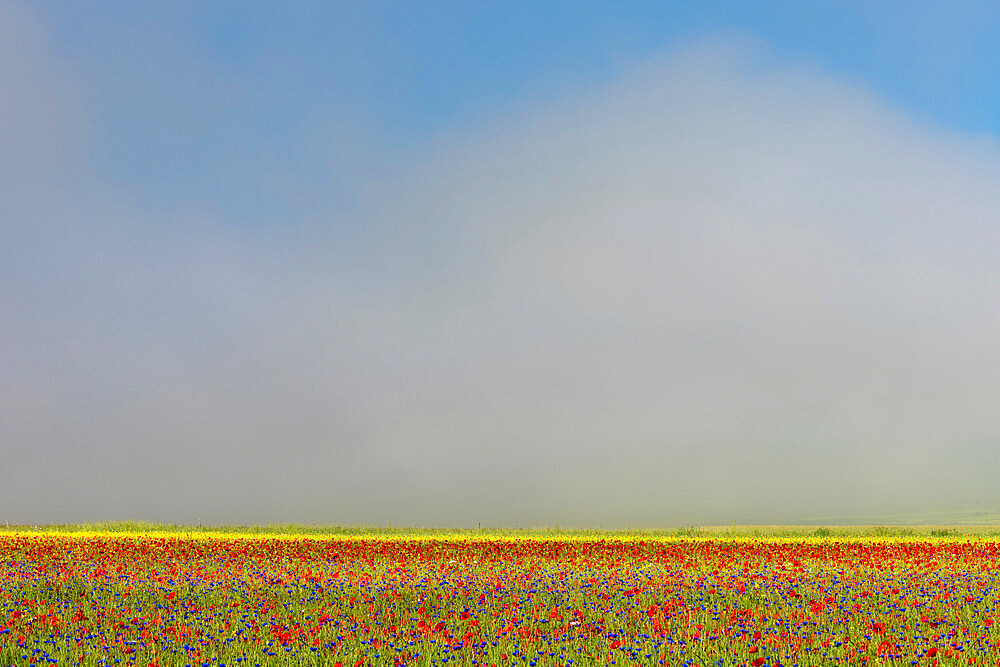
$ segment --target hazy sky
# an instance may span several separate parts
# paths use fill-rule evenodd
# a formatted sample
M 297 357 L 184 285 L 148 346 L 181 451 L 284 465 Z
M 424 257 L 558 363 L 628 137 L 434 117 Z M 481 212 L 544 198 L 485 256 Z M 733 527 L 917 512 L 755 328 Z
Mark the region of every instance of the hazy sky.
M 689 523 L 772 522 L 1000 505 L 1000 85 L 1000 11 L 984 3 L 931 11 L 903 3 L 676 3 L 633 6 L 437 3 L 433 7 L 317 4 L 0 2 L 0 522 L 53 522 L 126 518 L 187 522 L 329 522 L 346 524 L 670 526 Z

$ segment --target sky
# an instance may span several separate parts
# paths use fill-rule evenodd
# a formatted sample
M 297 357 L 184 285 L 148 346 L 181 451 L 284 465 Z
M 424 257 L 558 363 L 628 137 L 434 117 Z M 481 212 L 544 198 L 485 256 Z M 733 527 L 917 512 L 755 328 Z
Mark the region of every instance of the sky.
M 678 525 L 839 521 L 1000 505 L 995 472 L 1000 464 L 1000 140 L 1000 9 L 991 3 L 719 2 L 633 3 L 93 3 L 0 1 L 0 519 L 13 524 L 133 519 L 187 523 L 317 522 L 347 525 L 669 527 Z

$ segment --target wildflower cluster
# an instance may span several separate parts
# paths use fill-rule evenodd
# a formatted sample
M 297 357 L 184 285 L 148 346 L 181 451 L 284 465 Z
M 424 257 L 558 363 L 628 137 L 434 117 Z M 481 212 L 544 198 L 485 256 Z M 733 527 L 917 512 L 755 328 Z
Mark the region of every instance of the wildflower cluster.
M 879 665 L 998 664 L 1000 596 L 997 586 L 1000 545 L 986 541 L 836 541 L 401 539 L 151 536 L 0 534 L 0 664 L 261 666 L 279 664 L 539 667 L 593 665 Z

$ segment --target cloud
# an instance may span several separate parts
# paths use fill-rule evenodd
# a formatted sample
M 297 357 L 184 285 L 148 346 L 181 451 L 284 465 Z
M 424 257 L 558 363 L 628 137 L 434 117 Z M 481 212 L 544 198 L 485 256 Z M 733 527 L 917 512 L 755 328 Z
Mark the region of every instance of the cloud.
M 3 233 L 11 239 L 0 295 L 11 322 L 0 340 L 3 466 L 0 501 L 12 521 L 65 521 L 129 516 L 172 521 L 326 521 L 343 523 L 637 525 L 792 521 L 818 515 L 854 516 L 998 501 L 989 472 L 997 462 L 998 270 L 995 213 L 1000 203 L 1000 156 L 995 141 L 918 124 L 867 93 L 821 72 L 776 62 L 760 48 L 729 37 L 675 51 L 589 90 L 554 91 L 546 101 L 525 101 L 477 127 L 435 138 L 400 177 L 371 181 L 361 224 L 330 215 L 330 233 L 276 242 L 219 224 L 205 213 L 149 210 L 97 179 L 50 137 L 58 131 L 85 138 L 87 121 L 76 100 L 36 36 L 3 63 L 0 81 L 28 92 L 0 121 L 30 117 L 39 127 L 24 135 L 5 128 L 0 168 L 7 190 L 36 194 L 5 204 Z M 21 36 L 31 31 L 21 19 L 0 22 Z M 32 171 L 18 169 L 24 154 L 38 164 Z

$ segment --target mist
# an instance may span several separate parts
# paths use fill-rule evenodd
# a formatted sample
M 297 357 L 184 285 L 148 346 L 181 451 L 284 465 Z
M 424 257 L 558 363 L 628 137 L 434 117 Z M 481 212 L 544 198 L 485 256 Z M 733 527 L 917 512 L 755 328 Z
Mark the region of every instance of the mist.
M 758 43 L 729 35 L 703 40 L 626 67 L 601 83 L 547 90 L 384 159 L 394 164 L 356 183 L 357 206 L 346 209 L 312 196 L 309 226 L 282 233 L 294 221 L 276 220 L 267 232 L 225 225 L 212 211 L 157 209 L 120 191 L 89 162 L 88 90 L 50 52 L 31 18 L 8 10 L 0 32 L 0 307 L 0 518 L 17 524 L 126 518 L 201 523 L 306 522 L 440 526 L 670 526 L 699 523 L 777 523 L 947 509 L 1000 502 L 994 481 L 1000 458 L 1000 302 L 1000 148 L 992 137 L 961 135 L 912 118 L 861 87 L 806 64 L 781 62 Z

